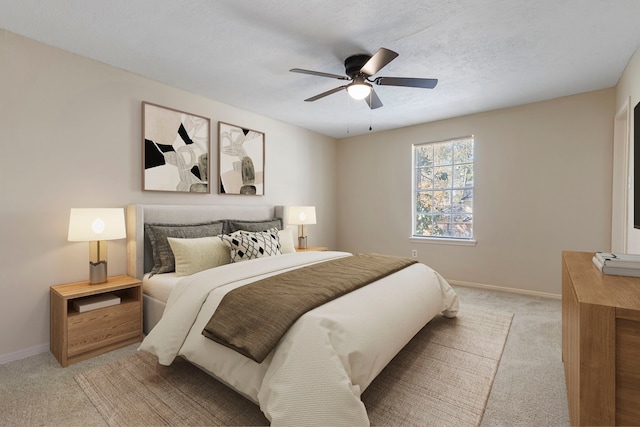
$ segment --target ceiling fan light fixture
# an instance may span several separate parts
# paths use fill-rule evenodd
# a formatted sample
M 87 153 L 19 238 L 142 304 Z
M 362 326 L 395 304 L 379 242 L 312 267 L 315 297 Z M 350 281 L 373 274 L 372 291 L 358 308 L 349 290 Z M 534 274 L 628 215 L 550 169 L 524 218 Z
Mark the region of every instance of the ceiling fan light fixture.
M 350 97 L 355 100 L 365 100 L 372 110 L 383 106 L 371 83 L 381 86 L 396 86 L 433 89 L 438 84 L 438 79 L 424 78 L 384 77 L 371 78 L 399 55 L 395 52 L 385 48 L 380 48 L 371 56 L 367 54 L 358 54 L 347 57 L 344 62 L 345 70 L 345 75 L 341 75 L 297 68 L 290 69 L 291 72 L 306 74 L 342 80 L 352 80 L 349 84 L 339 86 L 304 100 L 306 102 L 312 102 L 341 91 L 345 89 Z
M 357 100 L 361 100 L 366 98 L 370 94 L 372 90 L 372 86 L 365 82 L 361 82 L 355 81 L 347 86 L 347 90 L 349 94 L 353 99 Z

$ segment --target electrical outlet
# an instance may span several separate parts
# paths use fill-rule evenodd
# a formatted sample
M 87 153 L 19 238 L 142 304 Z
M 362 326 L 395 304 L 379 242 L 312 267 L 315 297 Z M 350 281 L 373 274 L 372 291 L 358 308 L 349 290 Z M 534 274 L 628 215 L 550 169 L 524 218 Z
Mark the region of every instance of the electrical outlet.
M 418 251 L 415 249 L 413 249 L 411 253 L 411 255 L 413 258 L 417 258 L 418 256 Z

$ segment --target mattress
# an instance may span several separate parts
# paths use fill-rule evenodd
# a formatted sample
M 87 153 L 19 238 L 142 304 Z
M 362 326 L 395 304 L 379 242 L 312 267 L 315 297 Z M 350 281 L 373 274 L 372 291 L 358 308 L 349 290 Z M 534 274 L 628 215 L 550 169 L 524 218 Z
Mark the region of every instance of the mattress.
M 142 286 L 144 294 L 154 299 L 162 302 L 166 304 L 170 295 L 176 284 L 181 278 L 174 272 L 168 273 L 150 275 L 150 273 L 144 274 Z

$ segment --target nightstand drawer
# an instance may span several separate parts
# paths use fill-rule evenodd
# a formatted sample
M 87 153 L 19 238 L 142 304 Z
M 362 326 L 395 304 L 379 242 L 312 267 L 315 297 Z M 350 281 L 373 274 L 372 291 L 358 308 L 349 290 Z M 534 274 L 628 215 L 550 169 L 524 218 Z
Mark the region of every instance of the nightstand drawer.
M 140 320 L 140 301 L 130 301 L 113 306 L 80 313 L 69 314 L 68 321 L 68 358 L 126 340 L 138 337 L 142 334 Z

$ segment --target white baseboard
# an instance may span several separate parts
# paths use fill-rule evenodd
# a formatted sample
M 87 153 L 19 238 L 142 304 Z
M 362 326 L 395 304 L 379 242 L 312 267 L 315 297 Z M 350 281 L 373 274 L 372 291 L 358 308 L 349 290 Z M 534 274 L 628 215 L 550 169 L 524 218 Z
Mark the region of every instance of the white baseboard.
M 0 356 L 0 365 L 8 363 L 14 361 L 22 359 L 39 354 L 49 351 L 49 343 L 39 345 L 12 353 Z
M 500 291 L 533 296 L 543 297 L 557 299 L 561 299 L 561 295 L 557 294 L 534 291 L 520 289 L 514 288 L 510 288 L 492 285 L 482 284 L 470 282 L 451 280 L 447 279 L 448 282 L 453 285 L 491 290 L 496 291 Z

